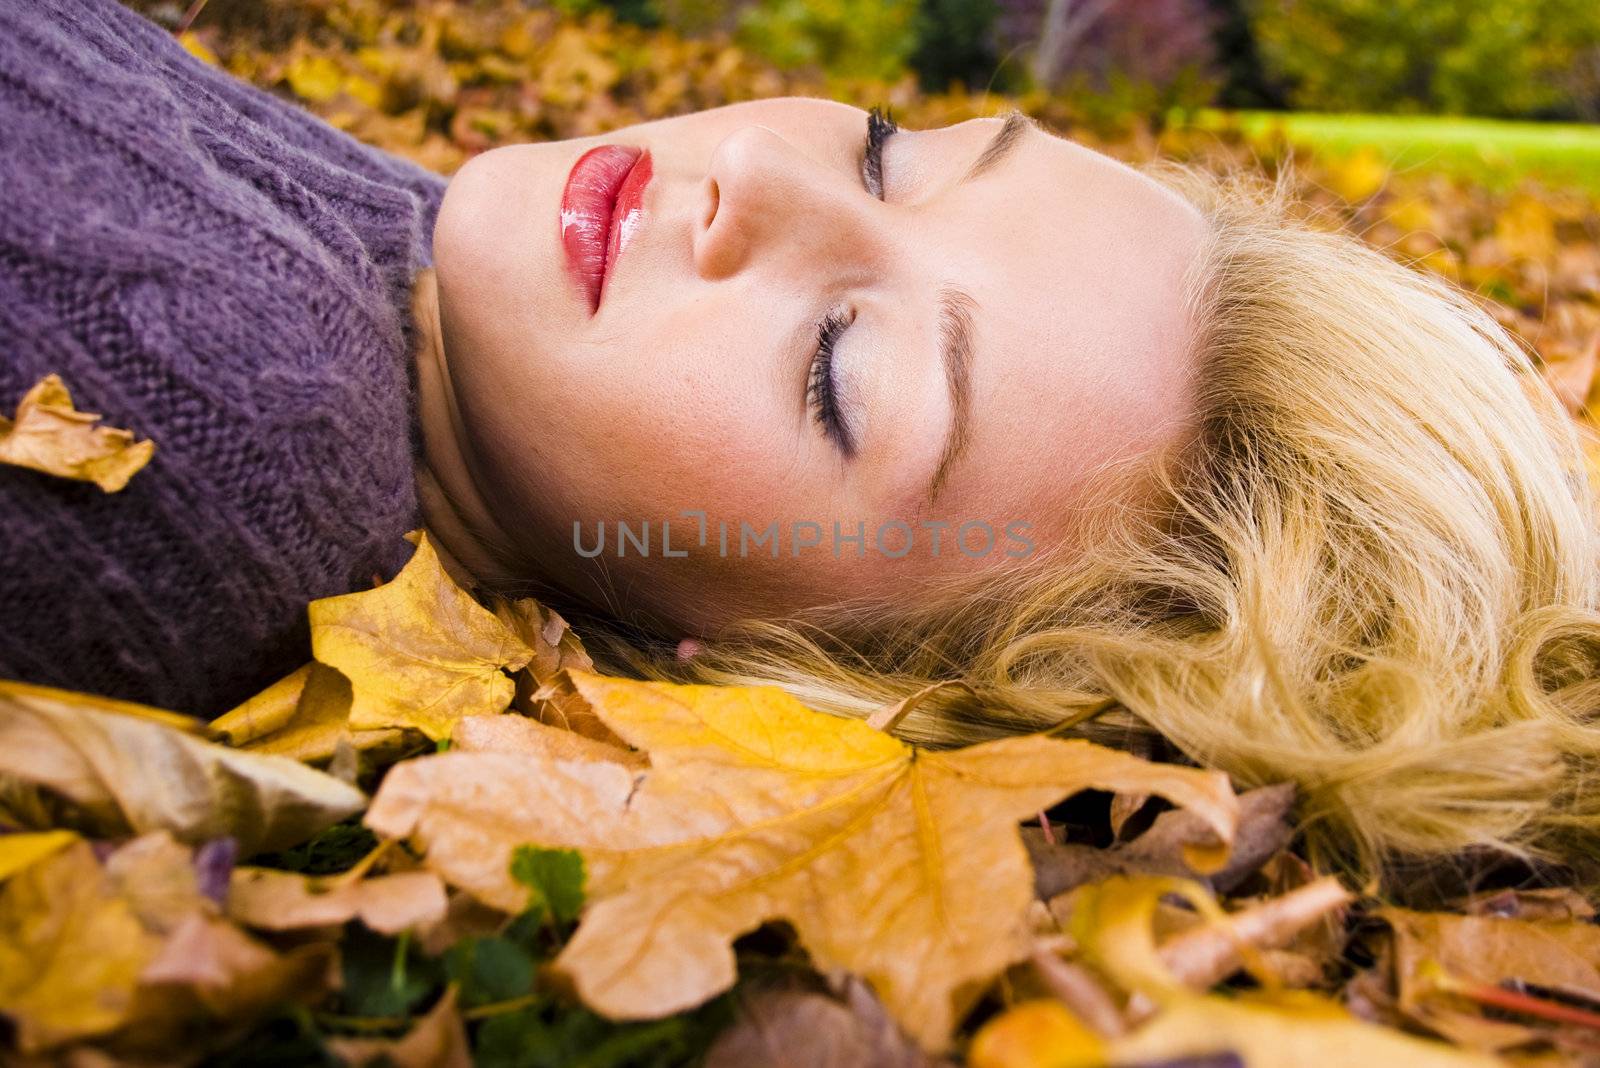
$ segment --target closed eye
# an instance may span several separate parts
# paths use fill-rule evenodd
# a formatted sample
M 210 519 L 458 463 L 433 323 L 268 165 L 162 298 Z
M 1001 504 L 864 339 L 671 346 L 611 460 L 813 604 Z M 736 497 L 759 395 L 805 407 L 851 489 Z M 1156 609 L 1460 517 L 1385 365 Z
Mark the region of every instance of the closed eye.
M 823 432 L 847 458 L 855 454 L 855 436 L 840 413 L 833 369 L 833 359 L 836 343 L 854 319 L 854 315 L 835 314 L 827 315 L 818 325 L 816 346 L 807 378 L 806 397 L 807 406 Z M 887 141 L 899 128 L 888 113 L 875 107 L 868 113 L 861 167 L 862 182 L 868 193 L 880 200 L 884 199 L 883 149 Z

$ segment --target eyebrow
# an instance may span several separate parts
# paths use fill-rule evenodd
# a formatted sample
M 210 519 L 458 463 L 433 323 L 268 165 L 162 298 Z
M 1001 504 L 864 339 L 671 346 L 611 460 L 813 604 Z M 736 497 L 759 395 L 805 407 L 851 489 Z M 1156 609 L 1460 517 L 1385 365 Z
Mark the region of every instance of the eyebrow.
M 1038 129 L 1038 123 L 1020 110 L 1012 109 L 1005 116 L 1003 124 L 956 184 L 970 182 L 999 165 L 1021 142 L 1024 134 L 1031 128 Z
M 941 289 L 938 301 L 938 314 L 941 356 L 950 399 L 951 416 L 945 442 L 928 490 L 928 500 L 931 505 L 941 490 L 951 468 L 964 451 L 970 438 L 971 420 L 971 396 L 970 373 L 973 356 L 972 314 L 979 308 L 974 298 L 955 285 L 946 285 Z
M 927 498 L 930 505 L 936 499 L 951 469 L 969 444 L 971 427 L 971 395 L 970 374 L 974 351 L 972 322 L 979 305 L 972 296 L 958 286 L 947 284 L 941 288 L 938 303 L 938 328 L 940 336 L 941 360 L 945 373 L 951 409 L 949 428 L 939 461 L 929 485 Z M 1013 109 L 1006 114 L 1003 124 L 956 184 L 972 181 L 1001 164 L 1023 140 L 1023 136 L 1030 128 L 1039 129 L 1037 122 L 1018 109 Z

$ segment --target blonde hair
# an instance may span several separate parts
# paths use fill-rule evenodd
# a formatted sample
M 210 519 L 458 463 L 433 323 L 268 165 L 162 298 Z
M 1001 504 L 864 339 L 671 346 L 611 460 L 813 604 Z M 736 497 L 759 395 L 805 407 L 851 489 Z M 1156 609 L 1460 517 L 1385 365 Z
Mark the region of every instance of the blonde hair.
M 1276 180 L 1159 161 L 1144 170 L 1188 198 L 1211 222 L 1210 242 L 1188 286 L 1202 377 L 1195 439 L 1152 457 L 1146 472 L 1161 489 L 1157 505 L 1106 509 L 1090 526 L 1084 550 L 984 581 L 983 591 L 892 618 L 842 610 L 797 619 L 750 621 L 731 628 L 685 664 L 603 630 L 589 643 L 602 664 L 656 678 L 723 684 L 777 684 L 816 709 L 857 717 L 943 678 L 967 682 L 977 699 L 948 695 L 912 712 L 897 732 L 921 744 L 948 745 L 1051 727 L 1123 745 L 1155 731 L 1198 763 L 1226 770 L 1240 788 L 1288 780 L 1300 784 L 1299 820 L 1320 855 L 1371 876 L 1400 861 L 1488 849 L 1530 859 L 1574 860 L 1600 838 L 1600 728 L 1600 574 L 1595 507 L 1576 430 L 1523 348 L 1467 295 L 1297 211 L 1289 167 Z

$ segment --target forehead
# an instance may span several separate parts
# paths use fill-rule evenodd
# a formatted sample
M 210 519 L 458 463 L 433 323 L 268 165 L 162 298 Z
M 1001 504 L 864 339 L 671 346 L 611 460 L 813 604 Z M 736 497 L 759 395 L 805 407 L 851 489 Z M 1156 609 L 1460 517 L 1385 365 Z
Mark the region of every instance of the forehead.
M 1060 137 L 1030 131 L 1011 159 L 982 178 L 947 189 L 946 259 L 980 306 L 974 318 L 973 418 L 970 448 L 938 499 L 935 511 L 987 513 L 1029 522 L 1040 535 L 1063 531 L 1082 503 L 1082 492 L 1095 472 L 1137 459 L 1185 431 L 1194 412 L 1191 330 L 1184 299 L 1186 274 L 1201 250 L 1207 226 L 1198 210 L 1165 187 L 1118 161 Z M 944 130 L 953 141 L 960 134 L 974 156 L 999 124 L 988 119 Z

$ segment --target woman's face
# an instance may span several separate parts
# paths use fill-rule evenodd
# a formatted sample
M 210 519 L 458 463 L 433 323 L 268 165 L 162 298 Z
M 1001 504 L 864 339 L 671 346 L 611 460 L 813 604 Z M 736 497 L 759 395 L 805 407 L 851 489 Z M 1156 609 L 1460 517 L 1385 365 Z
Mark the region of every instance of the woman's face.
M 1198 251 L 1205 227 L 1194 208 L 1137 171 L 1016 117 L 976 119 L 937 130 L 898 130 L 881 139 L 881 170 L 866 165 L 869 114 L 851 106 L 793 97 L 738 104 L 583 139 L 504 147 L 473 158 L 450 182 L 434 235 L 445 387 L 423 386 L 423 417 L 431 465 L 470 523 L 508 542 L 544 576 L 603 606 L 638 610 L 694 633 L 736 616 L 784 613 L 846 598 L 903 599 L 921 581 L 972 573 L 1070 545 L 1092 473 L 1137 459 L 1184 434 L 1193 408 L 1190 345 L 1179 281 Z M 647 152 L 650 177 L 606 271 L 601 302 L 571 269 L 563 235 L 563 194 L 579 157 L 603 143 Z M 612 153 L 623 169 L 636 153 Z

